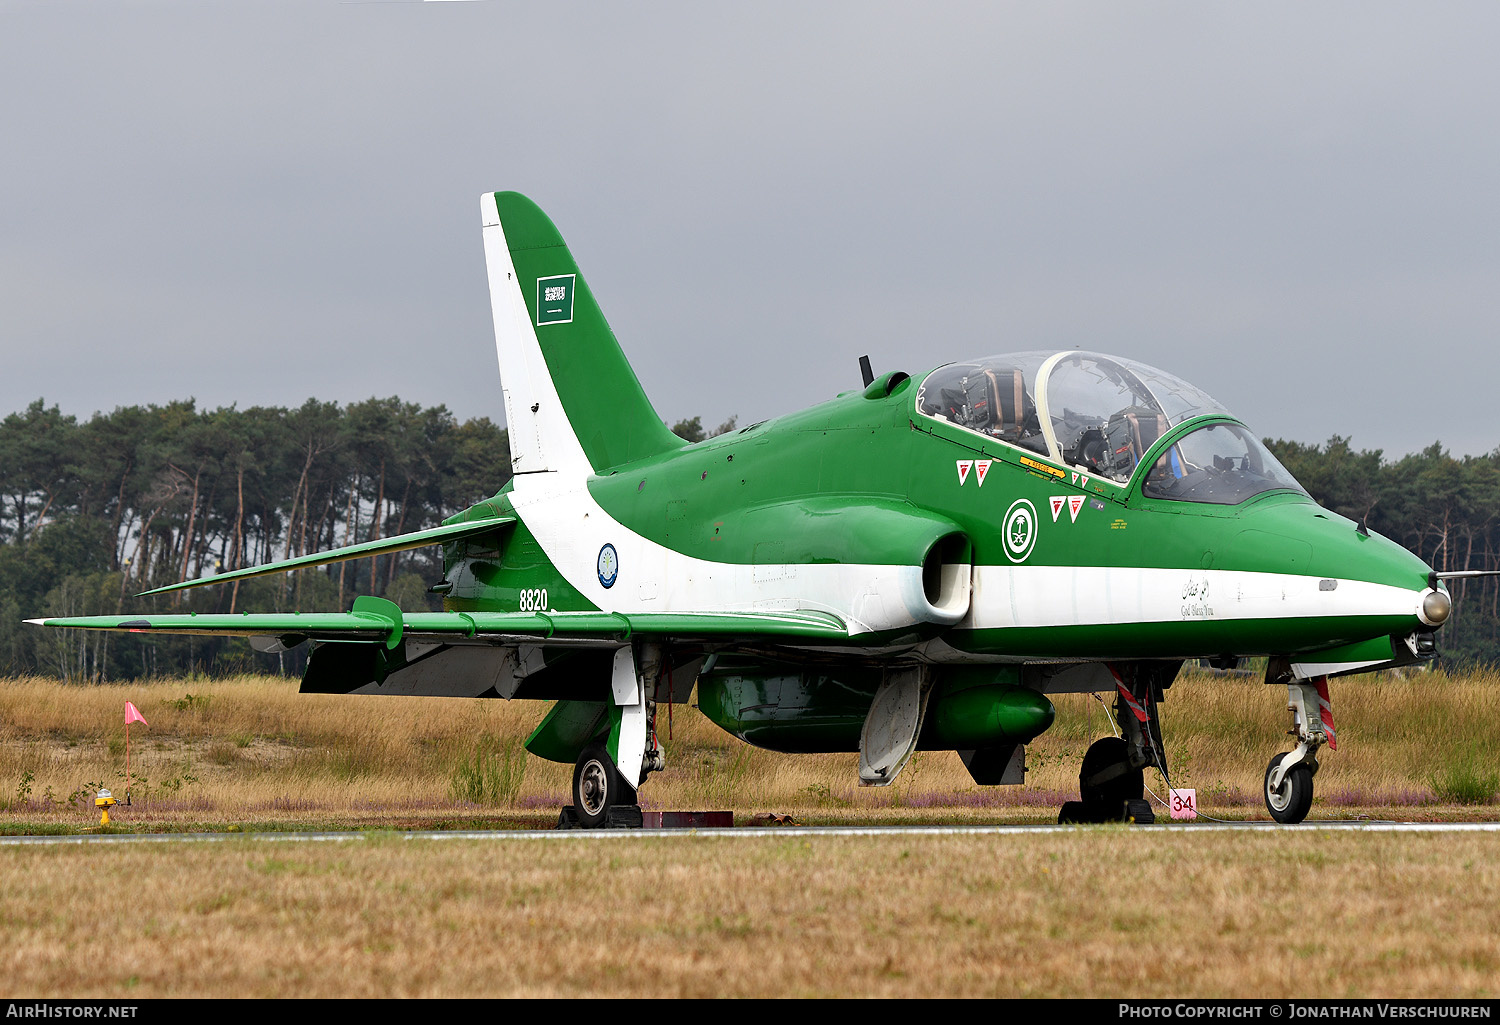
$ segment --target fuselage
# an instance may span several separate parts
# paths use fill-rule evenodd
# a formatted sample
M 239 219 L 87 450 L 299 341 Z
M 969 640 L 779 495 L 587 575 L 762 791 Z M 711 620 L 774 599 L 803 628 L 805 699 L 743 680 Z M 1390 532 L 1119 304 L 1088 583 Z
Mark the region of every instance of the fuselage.
M 1207 425 L 1236 423 L 1222 414 L 1189 418 L 1162 435 L 1132 477 L 1121 482 L 921 413 L 913 402 L 917 381 L 897 376 L 801 411 L 573 482 L 545 473 L 519 476 L 471 515 L 515 512 L 520 522 L 501 549 L 450 548 L 448 608 L 457 611 L 810 609 L 835 613 L 849 625 L 852 645 L 917 648 L 933 662 L 1070 656 L 1091 659 L 1289 655 L 1429 629 L 1419 614 L 1431 569 L 1402 547 L 1320 507 L 1298 489 L 1270 489 L 1235 505 L 1153 498 L 1142 490 L 1147 467 L 1182 437 Z M 612 577 L 600 571 L 604 547 L 612 549 Z

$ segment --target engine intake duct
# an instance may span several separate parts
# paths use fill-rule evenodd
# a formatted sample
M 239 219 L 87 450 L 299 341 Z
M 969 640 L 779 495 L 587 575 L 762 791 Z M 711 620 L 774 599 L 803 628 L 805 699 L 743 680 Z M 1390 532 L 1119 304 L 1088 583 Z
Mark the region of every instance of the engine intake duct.
M 941 537 L 930 546 L 923 560 L 922 569 L 923 594 L 930 608 L 930 621 L 947 624 L 957 623 L 968 611 L 971 600 L 972 574 L 972 546 L 967 536 L 957 531 Z

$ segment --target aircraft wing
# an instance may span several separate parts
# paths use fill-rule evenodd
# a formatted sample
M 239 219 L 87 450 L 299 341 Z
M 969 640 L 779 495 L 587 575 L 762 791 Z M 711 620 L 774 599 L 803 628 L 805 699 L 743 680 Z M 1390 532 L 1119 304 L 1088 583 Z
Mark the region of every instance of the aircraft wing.
M 138 596 L 144 596 L 327 565 L 338 562 L 410 550 L 500 530 L 515 523 L 515 517 L 500 516 L 442 526 L 371 541 L 332 550 L 165 586 L 143 592 Z M 110 627 L 90 627 L 104 630 Z
M 642 613 L 576 612 L 518 613 L 494 612 L 404 612 L 385 599 L 360 596 L 349 613 L 154 614 L 130 616 L 95 616 L 28 620 L 34 624 L 52 627 L 146 633 L 274 638 L 287 648 L 303 640 L 381 643 L 392 649 L 404 639 L 458 643 L 468 642 L 494 644 L 544 643 L 559 646 L 614 647 L 632 639 L 663 638 L 686 640 L 840 641 L 849 637 L 846 625 L 835 614 L 813 611 L 749 611 Z

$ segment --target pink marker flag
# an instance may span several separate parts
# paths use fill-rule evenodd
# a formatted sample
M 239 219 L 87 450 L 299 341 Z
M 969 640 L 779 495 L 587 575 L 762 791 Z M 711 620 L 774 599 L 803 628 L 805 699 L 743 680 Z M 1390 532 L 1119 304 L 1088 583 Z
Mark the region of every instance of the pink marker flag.
M 130 700 L 125 701 L 125 723 L 127 726 L 134 721 L 149 726 L 149 724 Z

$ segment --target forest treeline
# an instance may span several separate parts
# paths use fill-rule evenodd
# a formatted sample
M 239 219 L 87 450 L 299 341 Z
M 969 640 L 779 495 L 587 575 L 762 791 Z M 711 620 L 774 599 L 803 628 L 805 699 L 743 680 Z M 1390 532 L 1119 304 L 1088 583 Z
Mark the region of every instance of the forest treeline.
M 1267 438 L 1266 444 L 1319 504 L 1403 545 L 1438 571 L 1500 569 L 1500 449 L 1483 456 L 1452 457 L 1437 442 L 1420 452 L 1387 462 L 1379 450 L 1354 451 L 1346 437 L 1335 436 L 1322 446 Z M 1463 665 L 1500 663 L 1500 578 L 1452 581 L 1454 613 L 1437 637 L 1442 658 Z
M 511 475 L 507 432 L 484 417 L 459 422 L 444 406 L 426 408 L 391 397 L 348 404 L 309 400 L 298 408 L 261 407 L 200 410 L 193 401 L 125 407 L 81 421 L 40 400 L 0 421 L 0 674 L 50 673 L 81 682 L 254 669 L 300 673 L 306 646 L 282 655 L 255 654 L 244 640 L 43 630 L 23 623 L 25 618 L 146 612 L 343 611 L 357 594 L 383 595 L 409 610 L 442 607 L 427 587 L 441 578 L 440 548 L 431 547 L 280 576 L 138 599 L 139 592 L 171 583 L 422 529 L 495 494 Z M 680 436 L 695 442 L 734 428 L 734 417 L 709 430 L 695 416 L 672 427 Z
M 426 408 L 391 397 L 347 404 L 309 400 L 298 408 L 198 409 L 194 401 L 124 407 L 81 420 L 39 400 L 0 421 L 0 674 L 48 673 L 83 682 L 252 669 L 300 673 L 306 646 L 282 655 L 255 654 L 243 640 L 50 631 L 22 624 L 25 618 L 138 612 L 345 611 L 356 594 L 380 594 L 409 609 L 441 607 L 427 587 L 442 576 L 435 547 L 268 578 L 143 598 L 134 595 L 152 587 L 430 527 L 496 492 L 511 476 L 506 431 L 483 417 L 460 421 L 442 406 Z M 1401 543 L 1439 569 L 1500 569 L 1500 454 L 1454 459 L 1437 446 L 1392 462 L 1336 436 L 1323 446 L 1270 440 L 1269 446 L 1320 503 Z M 1455 585 L 1455 616 L 1440 636 L 1444 656 L 1464 662 L 1500 662 L 1500 583 L 1484 580 Z M 672 429 L 692 442 L 735 428 L 733 416 L 710 430 L 695 416 Z
M 49 672 L 80 681 L 251 668 L 300 669 L 302 649 L 286 657 L 253 655 L 244 640 L 119 636 L 87 631 L 48 631 L 22 624 L 23 618 L 157 611 L 333 611 L 346 609 L 356 593 L 385 595 L 411 609 L 436 606 L 425 588 L 442 575 L 436 547 L 280 576 L 144 599 L 134 594 L 164 584 L 421 529 L 494 494 L 511 475 L 506 432 L 484 417 L 460 422 L 447 409 L 376 398 L 344 406 L 310 399 L 299 408 L 198 409 L 193 401 L 124 407 L 81 421 L 39 400 L 0 424 L 0 673 Z

